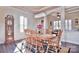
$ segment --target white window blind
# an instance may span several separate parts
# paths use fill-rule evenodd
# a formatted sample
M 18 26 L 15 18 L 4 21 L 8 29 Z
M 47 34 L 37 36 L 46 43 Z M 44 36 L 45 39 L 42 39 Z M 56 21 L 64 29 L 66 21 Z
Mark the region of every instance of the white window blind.
M 25 16 L 24 21 L 24 29 L 27 29 L 27 18 Z
M 24 17 L 22 16 L 20 16 L 20 32 L 23 32 L 23 23 Z
M 27 17 L 21 16 L 20 17 L 20 32 L 24 32 L 24 29 L 27 29 Z

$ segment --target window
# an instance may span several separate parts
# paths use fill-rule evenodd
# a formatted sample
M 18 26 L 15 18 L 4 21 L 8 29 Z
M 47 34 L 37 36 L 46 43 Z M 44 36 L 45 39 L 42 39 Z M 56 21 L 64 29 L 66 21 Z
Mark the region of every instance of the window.
M 54 30 L 59 29 L 61 29 L 61 21 L 54 21 Z
M 72 21 L 70 20 L 65 20 L 65 30 L 72 30 Z
M 69 21 L 65 20 L 65 30 L 69 29 L 68 28 L 68 22 Z
M 24 17 L 22 16 L 20 16 L 20 32 L 23 32 L 23 25 Z
M 25 16 L 24 21 L 24 29 L 27 29 L 27 18 Z
M 72 22 L 73 21 L 69 20 L 69 30 L 72 30 Z
M 27 17 L 21 16 L 20 17 L 20 32 L 24 32 L 24 29 L 27 29 Z
M 70 20 L 65 20 L 65 30 L 71 30 L 72 28 L 72 21 Z M 54 21 L 54 30 L 59 29 L 61 29 L 61 21 Z

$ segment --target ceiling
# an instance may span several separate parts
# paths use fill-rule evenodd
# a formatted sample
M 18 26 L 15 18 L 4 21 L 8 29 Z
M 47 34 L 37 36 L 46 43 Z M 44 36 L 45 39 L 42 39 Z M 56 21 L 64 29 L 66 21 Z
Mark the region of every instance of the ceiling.
M 32 13 L 35 14 L 45 11 L 53 9 L 57 7 L 58 6 L 11 6 L 18 9 L 19 9 L 23 11 L 27 11 Z
M 65 12 L 68 13 L 73 13 L 78 12 L 79 14 L 79 6 L 72 6 L 68 8 L 65 8 Z
M 56 12 L 60 12 L 60 8 L 59 10 L 60 6 L 11 6 L 14 8 L 19 9 L 25 12 L 27 11 L 32 13 L 35 14 L 39 14 L 40 12 L 44 12 L 48 14 L 52 14 L 52 16 L 54 16 L 58 13 Z M 68 13 L 78 12 L 79 11 L 79 7 L 77 6 L 65 6 L 65 12 Z

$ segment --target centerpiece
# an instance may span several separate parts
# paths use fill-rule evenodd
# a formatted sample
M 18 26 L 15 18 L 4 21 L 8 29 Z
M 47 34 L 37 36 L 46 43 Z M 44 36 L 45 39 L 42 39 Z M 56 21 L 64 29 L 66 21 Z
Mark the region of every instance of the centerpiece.
M 38 31 L 38 33 L 41 34 L 41 31 L 43 27 L 43 24 L 39 24 L 37 25 Z

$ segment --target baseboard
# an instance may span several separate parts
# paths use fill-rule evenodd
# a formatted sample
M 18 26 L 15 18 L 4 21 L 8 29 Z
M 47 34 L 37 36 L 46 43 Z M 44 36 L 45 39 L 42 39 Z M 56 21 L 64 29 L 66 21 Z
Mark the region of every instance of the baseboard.
M 79 45 L 79 43 L 74 42 L 70 41 L 63 41 L 61 42 L 66 42 L 71 43 L 77 45 Z

